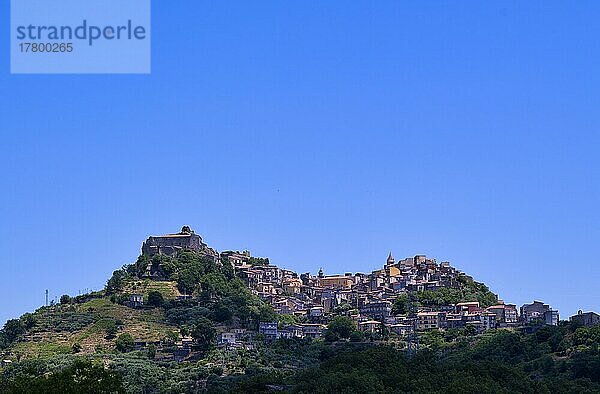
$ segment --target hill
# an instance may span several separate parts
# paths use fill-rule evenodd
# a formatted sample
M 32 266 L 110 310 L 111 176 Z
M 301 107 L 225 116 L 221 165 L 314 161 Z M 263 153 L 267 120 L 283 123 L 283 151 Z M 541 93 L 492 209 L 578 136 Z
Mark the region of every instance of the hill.
M 420 256 L 396 262 L 390 257 L 383 268 L 368 275 L 303 276 L 272 266 L 267 259 L 251 257 L 249 253 L 227 252 L 219 255 L 202 243 L 200 249 L 176 248 L 169 254 L 142 254 L 135 262 L 115 271 L 102 291 L 73 297 L 64 294 L 59 304 L 46 306 L 8 322 L 0 332 L 0 346 L 3 355 L 0 379 L 1 392 L 115 392 L 142 393 L 294 391 L 298 392 L 600 392 L 600 327 L 581 327 L 571 321 L 548 326 L 539 321 L 512 326 L 508 316 L 489 327 L 472 316 L 492 318 L 499 306 L 504 314 L 507 308 L 487 287 L 445 263 L 439 264 Z M 414 282 L 404 283 L 401 277 L 415 275 Z M 435 328 L 429 326 L 434 315 L 438 318 Z M 314 307 L 315 298 L 322 306 Z M 386 315 L 377 320 L 382 310 Z M 364 295 L 367 303 L 359 303 Z

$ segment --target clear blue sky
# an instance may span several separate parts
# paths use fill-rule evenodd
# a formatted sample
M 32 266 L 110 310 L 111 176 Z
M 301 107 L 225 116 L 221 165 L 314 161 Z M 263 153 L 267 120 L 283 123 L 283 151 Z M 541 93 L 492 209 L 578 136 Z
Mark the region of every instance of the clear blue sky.
M 508 2 L 435 2 L 427 5 L 392 2 L 253 2 L 153 1 L 152 75 L 9 75 L 8 1 L 0 5 L 0 162 L 2 170 L 0 201 L 0 322 L 42 305 L 46 287 L 53 297 L 89 288 L 100 289 L 113 270 L 135 259 L 146 235 L 175 231 L 187 223 L 216 249 L 248 249 L 278 265 L 304 272 L 370 271 L 381 266 L 390 250 L 397 258 L 422 253 L 451 263 L 487 284 L 505 300 L 520 305 L 538 298 L 558 308 L 565 319 L 579 308 L 599 311 L 600 193 L 600 41 L 600 3 Z

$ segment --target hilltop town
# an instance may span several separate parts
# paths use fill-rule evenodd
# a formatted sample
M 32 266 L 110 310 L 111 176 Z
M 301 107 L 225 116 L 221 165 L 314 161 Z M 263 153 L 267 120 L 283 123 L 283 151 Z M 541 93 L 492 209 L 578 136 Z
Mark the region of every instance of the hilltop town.
M 441 381 L 450 377 L 458 388 L 470 384 L 477 393 L 492 384 L 510 391 L 543 391 L 559 382 L 566 392 L 600 388 L 600 375 L 587 367 L 597 359 L 600 316 L 594 312 L 580 312 L 567 321 L 559 319 L 559 311 L 538 300 L 520 307 L 501 300 L 483 284 L 446 262 L 419 255 L 396 260 L 390 252 L 379 268 L 367 273 L 328 274 L 321 268 L 316 274 L 298 273 L 272 264 L 268 258 L 252 256 L 249 251 L 216 251 L 187 225 L 180 232 L 146 238 L 137 261 L 114 271 L 103 290 L 73 296 L 67 295 L 19 318 L 9 320 L 0 331 L 0 392 L 60 392 L 66 383 L 75 388 L 71 391 L 116 392 L 250 392 L 281 391 L 316 392 L 325 378 L 331 391 L 379 392 L 381 386 L 393 391 L 410 380 L 414 386 L 404 391 L 443 392 Z M 526 369 L 529 375 L 511 381 L 506 374 L 482 373 L 478 359 L 498 363 L 514 377 Z M 352 373 L 340 379 L 338 365 L 353 371 L 358 362 L 369 379 L 355 380 Z M 390 381 L 380 362 L 364 363 L 386 357 L 399 381 Z M 81 389 L 82 376 L 88 376 L 94 389 Z M 399 370 L 415 371 L 408 375 L 396 375 Z
M 326 275 L 321 268 L 316 276 L 306 272 L 301 274 L 270 264 L 269 259 L 253 257 L 249 251 L 224 251 L 220 253 L 209 247 L 189 227 L 184 226 L 180 233 L 149 237 L 142 247 L 142 253 L 151 256 L 159 254 L 172 255 L 183 249 L 194 250 L 208 257 L 229 262 L 234 269 L 237 277 L 241 279 L 250 291 L 270 305 L 277 314 L 294 317 L 295 324 L 283 324 L 273 321 L 259 323 L 258 332 L 270 340 L 281 338 L 321 338 L 329 322 L 336 316 L 347 316 L 355 323 L 358 330 L 370 337 L 381 338 L 390 334 L 405 338 L 418 331 L 458 329 L 468 328 L 472 333 L 480 333 L 490 329 L 511 328 L 531 329 L 537 325 L 557 325 L 559 321 L 559 311 L 540 301 L 524 305 L 518 310 L 515 304 L 505 303 L 487 289 L 485 285 L 475 282 L 472 277 L 458 270 L 447 261 L 439 262 L 422 254 L 396 261 L 390 252 L 381 268 L 368 273 L 350 273 Z M 220 333 L 219 344 L 242 346 L 239 331 Z M 148 266 L 146 276 L 160 279 L 160 275 Z M 591 311 L 591 316 L 598 316 Z

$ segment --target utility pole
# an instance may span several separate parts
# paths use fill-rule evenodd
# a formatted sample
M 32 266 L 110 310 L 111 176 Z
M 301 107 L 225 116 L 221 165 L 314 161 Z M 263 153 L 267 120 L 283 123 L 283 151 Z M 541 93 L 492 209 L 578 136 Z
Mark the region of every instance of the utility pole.
M 47 288 L 45 291 L 45 305 L 47 308 L 48 304 L 48 298 L 49 292 Z

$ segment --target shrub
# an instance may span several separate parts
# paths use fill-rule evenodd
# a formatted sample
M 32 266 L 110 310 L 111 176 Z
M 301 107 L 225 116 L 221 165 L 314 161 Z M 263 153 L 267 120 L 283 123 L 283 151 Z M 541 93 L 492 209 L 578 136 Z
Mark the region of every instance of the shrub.
M 69 295 L 65 294 L 60 297 L 60 303 L 63 304 L 69 304 L 71 301 L 71 297 Z
M 349 338 L 356 329 L 355 323 L 349 317 L 343 316 L 335 316 L 327 326 L 326 337 L 329 341 L 333 341 L 339 338 Z
M 154 344 L 150 344 L 147 349 L 147 354 L 149 359 L 155 359 L 156 355 L 156 347 Z
M 158 307 L 162 306 L 164 303 L 164 299 L 162 295 L 159 291 L 150 291 L 148 296 L 148 300 L 147 303 L 149 306 Z
M 104 329 L 106 333 L 106 337 L 109 339 L 113 338 L 117 335 L 118 327 L 117 322 L 113 319 L 104 319 L 98 322 L 98 324 Z
M 81 344 L 78 343 L 74 343 L 72 346 L 72 353 L 75 354 L 81 352 L 82 348 Z
M 7 342 L 11 343 L 15 340 L 21 335 L 25 333 L 25 325 L 18 319 L 11 319 L 6 322 L 2 331 Z
M 116 341 L 115 346 L 116 344 L 116 349 L 121 352 L 127 352 L 133 350 L 134 346 L 134 340 L 130 333 L 124 333 L 119 335 Z

